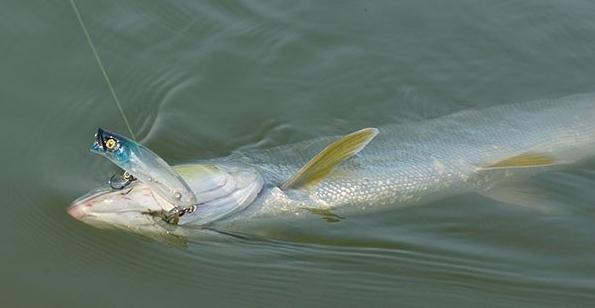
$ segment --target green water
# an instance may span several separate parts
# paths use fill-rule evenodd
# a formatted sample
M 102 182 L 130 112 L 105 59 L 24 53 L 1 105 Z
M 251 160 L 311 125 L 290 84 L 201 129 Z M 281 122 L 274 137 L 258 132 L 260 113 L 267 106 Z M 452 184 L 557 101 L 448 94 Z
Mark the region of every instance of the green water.
M 101 184 L 117 169 L 87 150 L 97 126 L 127 133 L 68 1 L 1 0 L 0 5 L 0 75 L 2 191 L 0 274 L 2 307 L 204 307 L 317 306 L 584 307 L 595 304 L 595 172 L 588 168 L 545 174 L 533 180 L 556 211 L 549 212 L 506 205 L 473 194 L 382 213 L 347 217 L 336 224 L 317 218 L 253 231 L 268 236 L 251 239 L 222 238 L 171 245 L 119 231 L 98 230 L 71 219 L 64 211 L 73 199 Z M 363 127 L 423 119 L 459 110 L 595 91 L 595 4 L 589 1 L 272 1 L 80 1 L 79 6 L 134 129 L 143 142 L 173 164 L 226 155 L 236 149 L 281 145 L 318 136 L 344 133 Z

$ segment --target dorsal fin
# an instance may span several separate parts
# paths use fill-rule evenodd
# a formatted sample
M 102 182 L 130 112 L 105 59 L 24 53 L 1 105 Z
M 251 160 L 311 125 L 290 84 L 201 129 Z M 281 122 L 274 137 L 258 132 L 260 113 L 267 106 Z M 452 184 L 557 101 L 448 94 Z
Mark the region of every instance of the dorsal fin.
M 525 153 L 511 157 L 505 159 L 483 168 L 481 169 L 484 170 L 509 169 L 524 168 L 545 167 L 560 164 L 557 159 L 547 154 L 531 152 L 529 153 Z
M 338 165 L 356 154 L 364 148 L 378 133 L 378 129 L 374 128 L 365 128 L 349 134 L 330 144 L 308 162 L 293 176 L 280 186 L 282 190 L 314 185 L 324 178 Z

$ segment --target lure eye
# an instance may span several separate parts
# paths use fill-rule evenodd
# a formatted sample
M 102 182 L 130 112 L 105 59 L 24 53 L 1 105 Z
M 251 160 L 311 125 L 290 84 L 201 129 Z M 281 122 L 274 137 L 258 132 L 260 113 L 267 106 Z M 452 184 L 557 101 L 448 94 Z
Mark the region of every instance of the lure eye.
M 112 151 L 113 151 L 117 150 L 119 147 L 119 143 L 115 138 L 111 137 L 104 142 L 105 147 L 109 150 Z

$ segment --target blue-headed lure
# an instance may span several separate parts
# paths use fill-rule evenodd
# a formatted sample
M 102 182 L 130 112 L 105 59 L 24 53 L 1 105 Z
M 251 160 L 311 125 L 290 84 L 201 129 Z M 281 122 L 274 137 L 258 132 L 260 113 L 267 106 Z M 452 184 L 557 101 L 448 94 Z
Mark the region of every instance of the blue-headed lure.
M 148 185 L 161 197 L 177 207 L 188 208 L 194 206 L 197 202 L 195 194 L 181 176 L 162 159 L 152 151 L 140 144 L 123 136 L 99 128 L 94 140 L 90 148 L 91 152 L 98 154 L 105 157 L 127 172 L 135 178 Z

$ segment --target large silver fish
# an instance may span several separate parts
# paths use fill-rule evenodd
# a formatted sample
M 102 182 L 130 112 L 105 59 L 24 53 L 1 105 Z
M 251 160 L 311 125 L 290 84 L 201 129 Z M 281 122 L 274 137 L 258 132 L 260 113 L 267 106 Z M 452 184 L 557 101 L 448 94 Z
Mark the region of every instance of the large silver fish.
M 325 211 L 340 208 L 358 212 L 389 208 L 401 205 L 425 202 L 457 194 L 476 192 L 511 203 L 522 202 L 503 188 L 536 173 L 574 165 L 595 156 L 595 94 L 584 94 L 556 99 L 505 105 L 479 110 L 464 111 L 434 119 L 360 130 L 343 137 L 325 137 L 295 144 L 267 149 L 236 152 L 227 157 L 178 166 L 171 168 L 154 153 L 126 138 L 106 131 L 100 131 L 92 150 L 109 158 L 138 179 L 120 190 L 104 189 L 76 200 L 67 212 L 74 217 L 92 225 L 118 227 L 141 232 L 181 230 L 191 227 L 214 226 L 222 229 L 233 224 L 235 229 L 244 222 L 280 216 L 293 217 L 312 211 Z M 108 150 L 109 146 L 120 151 L 129 151 L 123 162 Z M 136 158 L 133 163 L 125 161 L 127 157 Z

